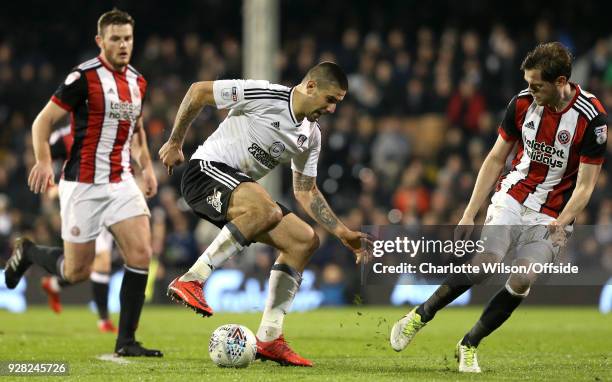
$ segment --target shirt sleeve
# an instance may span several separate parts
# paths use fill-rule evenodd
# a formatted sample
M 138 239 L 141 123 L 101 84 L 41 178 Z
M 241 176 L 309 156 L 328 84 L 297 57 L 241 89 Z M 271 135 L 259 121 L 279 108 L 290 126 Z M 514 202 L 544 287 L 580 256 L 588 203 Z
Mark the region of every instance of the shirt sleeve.
M 599 114 L 588 124 L 586 128 L 580 153 L 580 162 L 592 164 L 602 164 L 605 156 L 607 143 L 607 131 L 608 127 L 606 115 Z
M 502 121 L 498 129 L 499 135 L 501 135 L 504 140 L 512 142 L 517 140 L 522 137 L 520 131 L 516 125 L 516 110 L 517 96 L 515 96 L 510 102 L 507 107 Z
M 296 171 L 304 175 L 312 177 L 316 177 L 318 160 L 321 148 L 321 140 L 320 129 L 317 127 L 311 136 L 311 143 L 310 141 L 309 149 L 298 155 L 292 158 L 292 170 Z
M 51 98 L 51 101 L 70 113 L 79 103 L 86 101 L 87 96 L 87 82 L 84 74 L 79 70 L 74 70 L 69 74 L 61 85 L 57 89 Z
M 213 82 L 213 92 L 216 105 L 218 109 L 235 109 L 248 112 L 256 109 L 264 104 L 267 99 L 289 100 L 289 91 L 274 89 L 268 81 L 260 80 L 218 80 Z

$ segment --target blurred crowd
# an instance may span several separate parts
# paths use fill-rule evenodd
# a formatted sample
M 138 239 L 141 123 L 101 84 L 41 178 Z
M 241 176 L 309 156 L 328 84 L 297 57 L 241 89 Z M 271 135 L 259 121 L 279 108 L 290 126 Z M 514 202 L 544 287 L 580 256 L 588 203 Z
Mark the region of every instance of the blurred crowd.
M 292 17 L 290 26 L 283 24 L 280 53 L 274 58 L 283 84 L 296 85 L 311 66 L 325 59 L 339 63 L 349 75 L 349 94 L 332 116 L 322 117 L 323 145 L 318 172 L 318 185 L 342 220 L 354 230 L 364 225 L 403 224 L 457 224 L 473 189 L 476 174 L 497 136 L 497 126 L 511 97 L 526 87 L 519 66 L 526 52 L 540 42 L 559 40 L 571 47 L 576 56 L 572 80 L 598 96 L 608 111 L 612 110 L 612 35 L 577 39 L 549 18 L 532 18 L 530 30 L 515 34 L 502 22 L 483 20 L 476 26 L 448 24 L 380 28 L 376 23 L 355 23 L 338 28 L 330 35 L 326 27 L 310 27 L 312 19 Z M 203 33 L 188 31 L 165 35 L 145 26 L 147 19 L 136 16 L 137 39 L 132 63 L 149 81 L 144 118 L 159 183 L 159 194 L 150 201 L 155 256 L 160 259 L 159 278 L 166 278 L 165 269 L 183 269 L 190 266 L 216 235 L 217 229 L 195 217 L 180 197 L 181 167 L 169 177 L 158 161 L 157 152 L 169 134 L 179 103 L 192 81 L 242 77 L 242 48 L 239 30 L 228 30 L 210 39 Z M 67 74 L 70 67 L 97 54 L 92 33 L 70 41 L 72 54 L 62 55 L 60 63 L 43 47 L 37 52 L 17 50 L 17 40 L 0 36 L 0 225 L 0 258 L 7 259 L 11 242 L 18 234 L 29 234 L 37 243 L 61 244 L 58 203 L 50 194 L 40 197 L 27 190 L 26 178 L 34 162 L 30 129 L 32 121 Z M 322 243 L 312 262 L 328 304 L 344 303 L 352 288 L 358 288 L 358 277 L 352 255 L 321 229 L 317 228 Z M 590 204 L 577 220 L 581 224 L 609 225 L 612 217 L 611 181 L 605 164 Z M 226 113 L 206 107 L 187 134 L 184 150 L 187 157 L 217 126 Z M 275 254 L 267 247 L 253 246 L 248 256 L 236 256 L 233 263 L 255 277 L 265 281 Z M 612 237 L 603 237 L 603 245 L 588 242 L 588 256 L 576 260 L 612 269 Z M 300 215 L 305 216 L 292 198 L 290 169 L 279 170 L 282 181 L 282 201 Z M 610 139 L 607 154 L 608 163 L 612 153 Z

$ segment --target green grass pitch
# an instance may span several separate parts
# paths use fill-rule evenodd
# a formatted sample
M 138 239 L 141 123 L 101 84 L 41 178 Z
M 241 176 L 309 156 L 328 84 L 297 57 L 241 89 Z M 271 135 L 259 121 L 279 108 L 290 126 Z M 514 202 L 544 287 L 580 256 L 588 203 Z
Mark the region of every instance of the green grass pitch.
M 518 309 L 507 323 L 483 342 L 479 349 L 479 361 L 484 373 L 480 375 L 463 375 L 458 373 L 453 355 L 455 344 L 480 315 L 480 308 L 451 308 L 444 310 L 422 331 L 405 351 L 396 354 L 388 345 L 388 335 L 391 324 L 408 310 L 397 308 L 359 307 L 320 310 L 304 313 L 290 313 L 285 320 L 285 335 L 295 350 L 314 361 L 315 368 L 281 367 L 274 363 L 257 361 L 245 370 L 217 368 L 208 357 L 207 346 L 210 333 L 224 323 L 240 323 L 256 331 L 261 314 L 234 314 L 220 313 L 205 319 L 178 305 L 165 307 L 145 306 L 138 337 L 147 346 L 161 349 L 166 353 L 163 359 L 129 359 L 130 364 L 121 364 L 95 359 L 99 355 L 111 352 L 115 336 L 96 332 L 96 316 L 83 307 L 69 307 L 60 315 L 55 315 L 44 307 L 33 307 L 24 314 L 11 314 L 0 310 L 0 360 L 60 360 L 70 363 L 70 377 L 55 377 L 51 380 L 69 379 L 114 381 L 123 380 L 232 380 L 236 381 L 267 380 L 275 381 L 286 380 L 413 380 L 417 381 L 448 380 L 493 380 L 612 381 L 612 319 L 591 308 L 541 308 L 523 307 Z M 13 380 L 24 381 L 23 376 Z

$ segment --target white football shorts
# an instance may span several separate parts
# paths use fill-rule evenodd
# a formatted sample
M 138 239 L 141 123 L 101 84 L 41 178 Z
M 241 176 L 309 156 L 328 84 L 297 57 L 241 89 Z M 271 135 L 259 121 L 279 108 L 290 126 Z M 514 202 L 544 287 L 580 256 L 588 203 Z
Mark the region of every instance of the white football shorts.
M 487 215 L 481 236 L 484 241 L 485 252 L 496 255 L 500 260 L 508 254 L 511 250 L 516 249 L 516 258 L 528 258 L 532 262 L 545 263 L 552 262 L 559 251 L 560 247 L 554 246 L 549 237 L 548 224 L 555 220 L 554 218 L 524 206 L 507 193 L 497 192 L 492 198 L 487 211 Z M 566 227 L 566 231 L 571 232 L 572 227 Z
M 60 210 L 62 225 L 62 239 L 69 242 L 82 243 L 93 241 L 99 236 L 103 228 L 107 228 L 123 220 L 142 215 L 150 216 L 150 212 L 144 197 L 134 179 L 130 178 L 117 183 L 93 184 L 62 180 L 59 182 Z

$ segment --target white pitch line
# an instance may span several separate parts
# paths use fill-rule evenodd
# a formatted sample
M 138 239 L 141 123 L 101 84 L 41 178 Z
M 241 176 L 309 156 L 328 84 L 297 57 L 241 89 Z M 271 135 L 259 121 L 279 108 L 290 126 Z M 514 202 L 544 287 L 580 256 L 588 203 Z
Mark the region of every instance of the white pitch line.
M 119 364 L 127 364 L 131 363 L 131 362 L 122 357 L 119 357 L 114 354 L 103 354 L 96 357 L 96 359 L 103 361 L 108 361 L 113 362 Z

